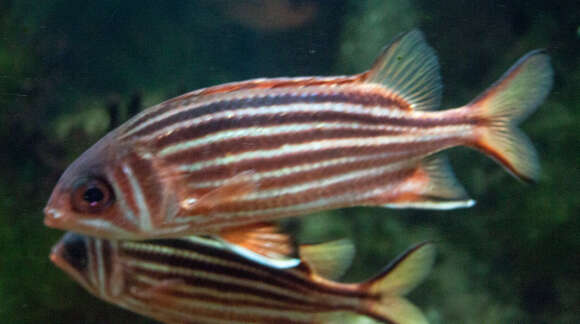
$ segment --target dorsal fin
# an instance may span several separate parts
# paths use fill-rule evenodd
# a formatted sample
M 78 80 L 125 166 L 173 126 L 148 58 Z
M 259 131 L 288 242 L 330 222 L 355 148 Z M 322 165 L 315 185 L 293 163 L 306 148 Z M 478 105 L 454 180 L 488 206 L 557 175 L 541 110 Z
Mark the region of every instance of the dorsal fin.
M 400 35 L 389 45 L 383 51 L 376 60 L 366 76 L 365 82 L 380 84 L 406 101 L 413 110 L 431 110 L 436 108 L 440 105 L 442 87 L 438 61 L 435 52 L 426 42 L 422 33 L 418 30 L 414 30 Z
M 300 245 L 299 253 L 302 261 L 308 264 L 314 273 L 328 279 L 335 280 L 340 278 L 347 270 L 351 264 L 354 256 L 355 250 L 354 246 L 350 240 L 344 239 L 333 241 L 318 244 L 304 245 Z

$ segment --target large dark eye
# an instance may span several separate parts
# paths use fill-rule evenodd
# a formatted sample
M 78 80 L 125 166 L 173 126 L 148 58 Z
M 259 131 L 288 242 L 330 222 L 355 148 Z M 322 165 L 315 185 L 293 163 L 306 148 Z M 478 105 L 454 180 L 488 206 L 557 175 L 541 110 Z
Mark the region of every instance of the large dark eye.
M 87 179 L 82 181 L 76 185 L 72 195 L 72 204 L 75 209 L 80 212 L 97 213 L 105 209 L 110 206 L 114 199 L 112 190 L 108 183 L 98 178 L 94 178 L 92 179 Z
M 73 233 L 68 233 L 63 237 L 62 241 L 64 245 L 63 253 L 62 257 L 72 266 L 79 272 L 83 272 L 86 268 L 88 261 L 87 248 L 85 242 L 85 238 L 79 234 Z

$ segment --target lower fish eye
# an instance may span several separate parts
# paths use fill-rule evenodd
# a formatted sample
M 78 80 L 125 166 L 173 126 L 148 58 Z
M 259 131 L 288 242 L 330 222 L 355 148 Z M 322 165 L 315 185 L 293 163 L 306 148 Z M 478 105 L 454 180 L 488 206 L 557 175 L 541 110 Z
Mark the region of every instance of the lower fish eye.
M 62 257 L 72 266 L 78 271 L 81 272 L 85 270 L 88 262 L 87 248 L 86 246 L 84 237 L 75 233 L 67 233 L 63 239 L 64 247 Z
M 75 187 L 72 194 L 71 200 L 73 208 L 80 212 L 87 213 L 95 213 L 100 212 L 109 207 L 114 199 L 112 190 L 106 181 L 98 178 L 94 178 L 90 179 L 86 179 L 80 182 Z

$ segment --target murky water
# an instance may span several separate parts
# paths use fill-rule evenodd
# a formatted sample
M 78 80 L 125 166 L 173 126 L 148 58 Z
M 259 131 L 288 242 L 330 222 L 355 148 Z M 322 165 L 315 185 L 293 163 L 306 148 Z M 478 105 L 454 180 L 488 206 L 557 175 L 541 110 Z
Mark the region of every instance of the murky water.
M 389 1 L 243 0 L 239 1 L 203 0 L 197 1 L 111 1 L 90 3 L 63 1 L 5 1 L 0 4 L 0 136 L 2 140 L 0 196 L 0 317 L 4 323 L 154 323 L 89 295 L 70 278 L 51 264 L 48 257 L 51 247 L 63 233 L 44 226 L 42 210 L 56 181 L 67 165 L 108 131 L 142 109 L 184 92 L 222 83 L 260 77 L 352 74 L 367 70 L 382 47 L 399 33 L 419 27 L 438 55 L 444 87 L 442 107 L 451 108 L 465 104 L 496 80 L 510 65 L 530 50 L 546 47 L 555 71 L 555 84 L 545 103 L 521 125 L 538 151 L 542 169 L 539 183 L 530 186 L 517 181 L 492 161 L 471 150 L 455 149 L 446 153 L 460 182 L 477 202 L 473 208 L 448 211 L 404 210 L 359 207 L 322 213 L 286 224 L 301 242 L 318 242 L 345 237 L 353 239 L 358 253 L 344 280 L 357 281 L 373 276 L 395 256 L 413 243 L 431 239 L 437 243 L 438 258 L 431 276 L 409 296 L 433 323 L 578 323 L 577 302 L 580 298 L 577 255 L 580 244 L 579 204 L 575 201 L 580 189 L 577 150 L 579 63 L 579 7 L 572 2 L 557 4 L 547 1 L 504 2 L 424 1 Z

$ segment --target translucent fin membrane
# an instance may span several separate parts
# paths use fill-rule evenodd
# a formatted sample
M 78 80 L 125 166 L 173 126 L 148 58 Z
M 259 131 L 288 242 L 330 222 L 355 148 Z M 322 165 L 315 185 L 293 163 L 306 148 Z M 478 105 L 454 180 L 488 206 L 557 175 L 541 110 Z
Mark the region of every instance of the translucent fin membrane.
M 535 50 L 522 57 L 504 75 L 482 94 L 472 101 L 468 106 L 475 114 L 483 119 L 484 125 L 476 146 L 492 156 L 509 171 L 521 180 L 528 181 L 537 181 L 539 174 L 539 164 L 536 152 L 528 139 L 516 126 L 537 108 L 544 100 L 551 88 L 553 80 L 553 72 L 547 55 L 541 50 Z
M 405 298 L 403 296 L 411 291 L 425 279 L 430 272 L 435 260 L 435 248 L 433 244 L 426 242 L 418 245 L 408 250 L 389 265 L 383 273 L 365 284 L 370 284 L 369 289 L 371 293 L 380 296 L 380 299 L 369 302 L 369 309 L 379 318 L 384 320 L 389 323 L 404 324 L 427 324 L 427 321 L 422 312 Z
M 229 249 L 256 262 L 278 268 L 293 267 L 300 263 L 299 259 L 293 257 L 296 253 L 293 244 L 293 240 L 286 234 L 280 232 L 277 226 L 272 223 L 264 222 L 244 226 L 221 232 L 218 237 L 227 244 Z
M 426 42 L 422 33 L 416 29 L 400 36 L 384 49 L 382 54 L 378 57 L 368 74 L 366 82 L 378 83 L 402 98 L 415 110 L 431 110 L 437 108 L 440 104 L 442 88 L 438 62 L 435 52 Z
M 458 208 L 466 208 L 474 205 L 475 201 L 469 198 L 465 190 L 456 179 L 445 156 L 439 155 L 439 156 L 426 158 L 417 168 L 416 172 L 406 181 L 411 182 L 416 182 L 422 184 L 417 191 L 409 195 L 403 196 L 400 201 L 397 201 L 386 204 L 385 207 L 394 208 L 409 208 L 446 210 Z
M 316 274 L 328 279 L 335 280 L 340 278 L 347 270 L 350 266 L 354 257 L 355 249 L 351 241 L 345 239 L 325 243 L 309 245 L 304 245 L 300 246 L 300 256 L 303 261 L 309 265 Z

